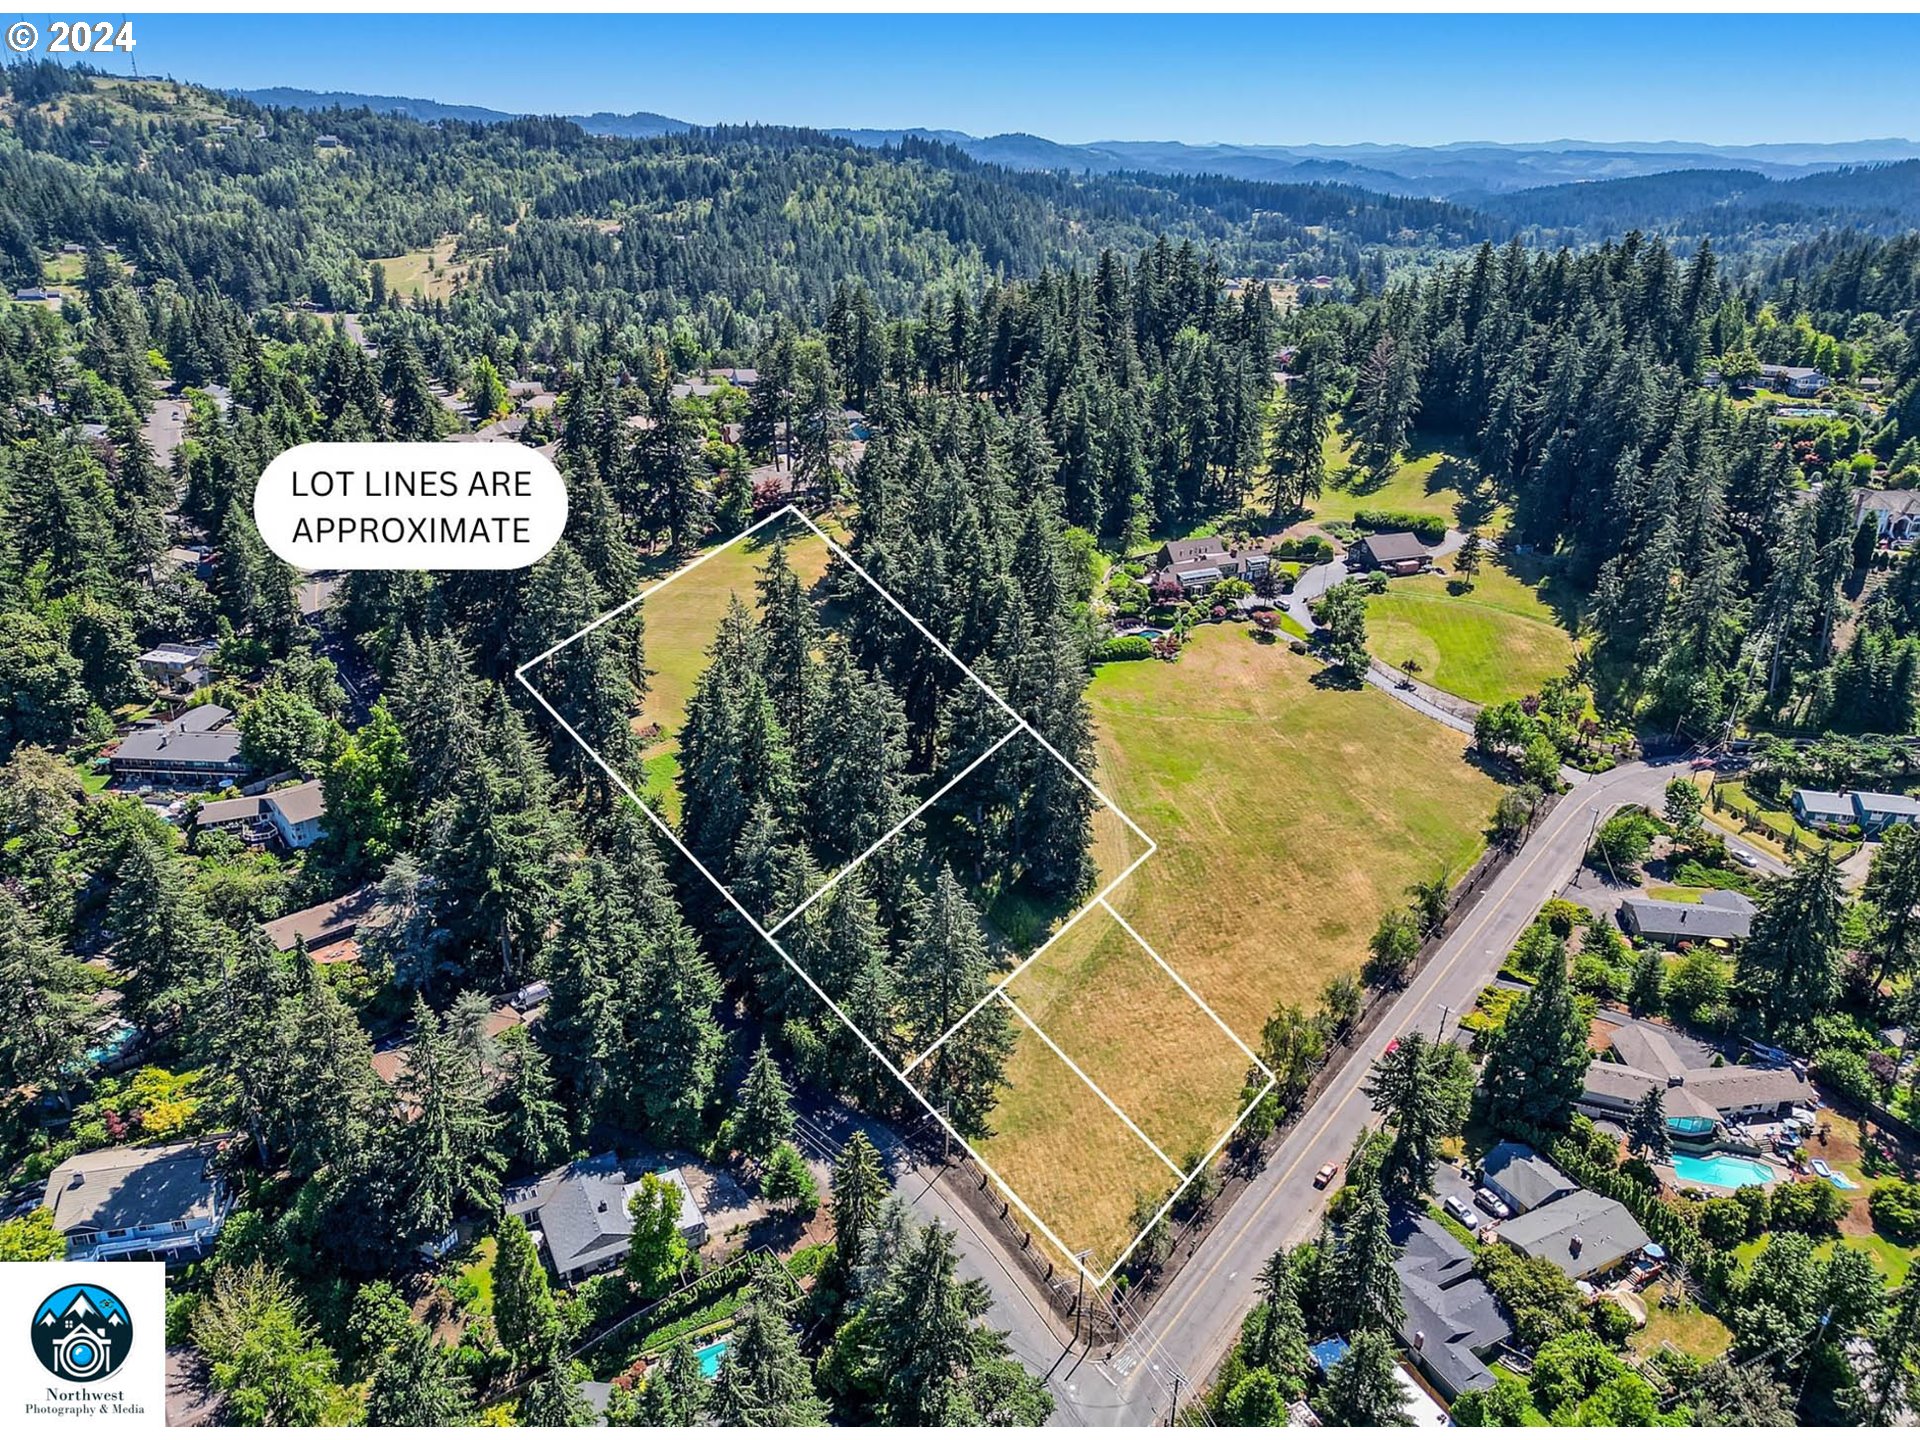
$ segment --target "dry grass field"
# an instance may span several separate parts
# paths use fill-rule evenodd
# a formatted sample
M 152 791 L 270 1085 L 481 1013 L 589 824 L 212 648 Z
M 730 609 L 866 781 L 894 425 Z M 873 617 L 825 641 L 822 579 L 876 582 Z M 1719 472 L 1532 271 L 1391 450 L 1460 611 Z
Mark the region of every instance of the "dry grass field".
M 1134 661 L 1101 667 L 1089 691 L 1098 729 L 1101 786 L 1161 847 L 1114 895 L 1112 904 L 1236 1033 L 1251 1044 L 1277 1003 L 1312 1003 L 1327 977 L 1359 967 L 1379 913 L 1441 867 L 1457 876 L 1478 855 L 1499 785 L 1463 758 L 1463 737 L 1372 690 L 1326 690 L 1312 683 L 1318 664 L 1277 645 L 1258 645 L 1240 626 L 1202 627 L 1176 665 Z M 1116 927 L 1066 933 L 1014 982 L 1009 992 L 1178 1164 L 1222 1134 L 1235 1116 L 1246 1057 Z M 1140 1142 L 1095 1156 L 1074 1128 L 1086 1085 L 1024 1035 L 982 1154 L 1058 1233 L 1069 1216 L 1079 1243 L 1113 1255 L 1130 1239 L 1132 1200 L 1144 1190 L 1162 1194 L 1173 1179 Z

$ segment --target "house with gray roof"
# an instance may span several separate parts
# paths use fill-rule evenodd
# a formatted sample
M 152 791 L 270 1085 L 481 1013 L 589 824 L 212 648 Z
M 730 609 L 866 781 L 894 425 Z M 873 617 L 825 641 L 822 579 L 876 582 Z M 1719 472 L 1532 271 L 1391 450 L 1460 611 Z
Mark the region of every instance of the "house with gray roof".
M 1579 1186 L 1527 1145 L 1505 1140 L 1488 1152 L 1481 1164 L 1481 1182 L 1504 1201 L 1515 1216 L 1540 1207 L 1574 1192 Z
M 1403 1210 L 1395 1215 L 1391 1235 L 1400 1252 L 1394 1266 L 1399 1279 L 1404 1317 L 1397 1328 L 1399 1341 L 1423 1374 L 1449 1403 L 1468 1392 L 1490 1389 L 1495 1380 L 1484 1361 L 1511 1337 L 1511 1325 L 1488 1286 L 1476 1275 L 1472 1253 L 1431 1216 Z
M 1619 907 L 1622 927 L 1626 933 L 1668 945 L 1684 940 L 1698 942 L 1718 939 L 1729 943 L 1746 940 L 1757 908 L 1752 900 L 1737 891 L 1718 889 L 1704 892 L 1698 902 L 1661 901 L 1639 896 L 1626 898 Z
M 168 1145 L 114 1148 L 72 1156 L 55 1169 L 49 1179 L 44 1203 L 53 1213 L 55 1227 L 65 1238 L 69 1260 L 170 1259 L 197 1256 L 218 1237 L 232 1205 L 232 1194 L 214 1167 L 223 1142 L 204 1139 Z
M 508 1192 L 505 1204 L 506 1212 L 523 1217 L 560 1281 L 569 1285 L 623 1262 L 630 1245 L 633 1226 L 627 1203 L 649 1170 L 623 1161 L 610 1150 L 586 1160 L 573 1162 Z M 705 1218 L 681 1170 L 669 1169 L 656 1173 L 676 1188 L 680 1196 L 679 1232 L 696 1248 L 708 1238 Z
M 1662 1089 L 1668 1129 L 1678 1141 L 1702 1142 L 1720 1125 L 1781 1117 L 1812 1100 L 1811 1086 L 1790 1068 L 1706 1063 L 1682 1053 L 1673 1034 L 1658 1026 L 1636 1022 L 1616 1028 L 1609 1041 L 1610 1059 L 1597 1059 L 1589 1065 L 1578 1109 L 1592 1117 L 1622 1123 L 1651 1089 Z
M 1502 1223 L 1497 1232 L 1498 1240 L 1526 1256 L 1548 1259 L 1572 1279 L 1584 1280 L 1608 1274 L 1636 1257 L 1651 1240 L 1623 1203 L 1579 1189 L 1572 1194 Z
M 1811 826 L 1846 826 L 1854 823 L 1854 812 L 1851 798 L 1846 793 L 1802 788 L 1795 791 L 1792 797 L 1791 806 L 1795 817 L 1803 824 Z
M 194 707 L 174 720 L 139 729 L 119 741 L 108 758 L 110 773 L 116 782 L 175 784 L 203 788 L 242 778 L 250 769 L 240 756 L 241 737 L 229 709 L 212 703 Z

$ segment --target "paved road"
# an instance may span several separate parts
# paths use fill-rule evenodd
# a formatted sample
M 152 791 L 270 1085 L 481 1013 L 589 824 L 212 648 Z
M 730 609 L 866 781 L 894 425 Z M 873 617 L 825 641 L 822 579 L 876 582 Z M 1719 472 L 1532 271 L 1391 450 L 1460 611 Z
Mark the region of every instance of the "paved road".
M 1242 1195 L 1152 1309 L 1144 1327 L 1092 1370 L 1098 1384 L 1081 1379 L 1075 1409 L 1091 1423 L 1150 1424 L 1165 1421 L 1169 1407 L 1168 1384 L 1176 1371 L 1189 1397 L 1224 1357 L 1253 1298 L 1253 1279 L 1272 1250 L 1311 1235 L 1326 1197 L 1310 1184 L 1315 1170 L 1326 1161 L 1343 1161 L 1355 1133 L 1374 1118 L 1371 1105 L 1359 1088 L 1372 1063 L 1392 1037 L 1418 1028 L 1432 1033 L 1469 1006 L 1536 912 L 1577 870 L 1596 820 L 1624 803 L 1657 804 L 1667 779 L 1686 772 L 1684 765 L 1634 762 L 1585 783 L 1561 801 L 1408 989 L 1397 998 L 1382 1023 L 1288 1136 L 1253 1186 Z

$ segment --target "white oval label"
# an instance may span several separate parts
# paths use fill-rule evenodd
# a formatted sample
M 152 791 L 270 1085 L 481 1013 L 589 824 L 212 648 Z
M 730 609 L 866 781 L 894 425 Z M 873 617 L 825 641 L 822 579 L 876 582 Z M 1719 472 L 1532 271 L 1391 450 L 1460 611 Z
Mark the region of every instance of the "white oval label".
M 569 511 L 564 481 L 552 461 L 534 449 L 513 442 L 328 443 L 303 444 L 283 452 L 268 465 L 255 487 L 254 516 L 262 538 L 278 556 L 300 569 L 463 570 L 525 568 L 545 556 L 560 539 Z

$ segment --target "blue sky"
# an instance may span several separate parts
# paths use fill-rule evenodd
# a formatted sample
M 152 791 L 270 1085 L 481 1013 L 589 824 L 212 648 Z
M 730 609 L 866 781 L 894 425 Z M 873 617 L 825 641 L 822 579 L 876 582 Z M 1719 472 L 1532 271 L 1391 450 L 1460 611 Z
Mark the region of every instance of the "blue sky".
M 650 110 L 701 123 L 741 120 L 844 126 L 951 128 L 981 134 L 1020 130 L 1071 143 L 1110 139 L 1307 143 L 1679 139 L 1724 144 L 1920 135 L 1910 67 L 1920 48 L 1920 17 L 1754 14 L 1730 16 L 646 16 L 134 16 L 140 71 L 235 88 L 280 85 L 418 96 L 503 109 L 569 113 Z

